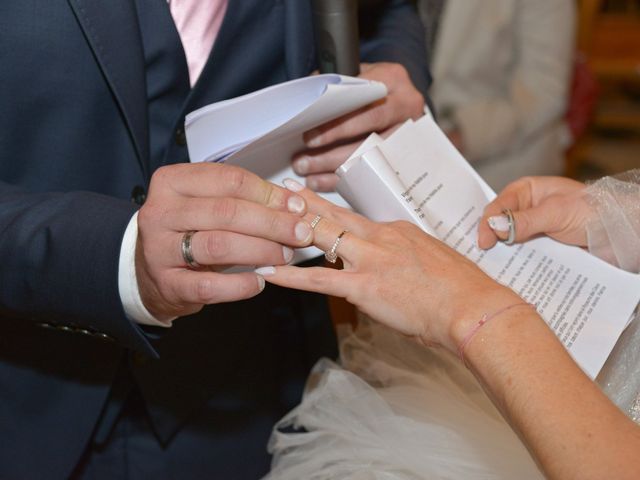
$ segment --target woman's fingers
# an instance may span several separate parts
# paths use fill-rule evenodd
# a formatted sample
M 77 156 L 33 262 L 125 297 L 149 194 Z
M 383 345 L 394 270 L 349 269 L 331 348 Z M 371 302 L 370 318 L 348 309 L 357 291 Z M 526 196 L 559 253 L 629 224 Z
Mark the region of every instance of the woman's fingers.
M 333 296 L 344 297 L 350 296 L 352 291 L 357 283 L 356 280 L 358 274 L 330 268 L 318 267 L 310 267 L 304 268 L 292 266 L 280 266 L 276 267 L 264 267 L 256 269 L 255 273 L 264 277 L 265 281 L 284 287 L 325 294 Z
M 367 255 L 370 249 L 370 244 L 358 237 L 356 233 L 350 230 L 350 225 L 346 223 L 336 223 L 330 218 L 325 218 L 320 215 L 314 216 L 307 214 L 304 218 L 314 226 L 314 245 L 326 252 L 332 250 L 339 257 L 345 261 L 345 267 L 359 264 L 361 259 Z
M 286 179 L 284 182 L 286 188 L 296 193 L 304 199 L 307 205 L 307 211 L 311 214 L 311 218 L 318 214 L 324 218 L 338 225 L 342 225 L 346 229 L 364 239 L 368 239 L 371 234 L 376 228 L 376 224 L 362 216 L 347 209 L 338 206 L 326 200 L 293 179 Z M 306 218 L 310 218 L 308 213 Z
M 508 209 L 514 212 L 525 209 L 531 206 L 531 192 L 529 178 L 522 178 L 510 184 L 491 202 L 486 207 L 478 227 L 478 246 L 483 249 L 487 249 L 493 247 L 497 241 L 508 239 L 508 219 L 504 212 Z
M 503 240 L 509 238 L 511 227 L 514 231 L 514 242 L 520 243 L 537 235 L 549 232 L 552 227 L 557 224 L 557 212 L 543 204 L 543 205 L 524 210 L 511 212 L 511 218 L 505 213 L 489 217 L 486 222 L 498 239 Z M 509 226 L 513 221 L 513 227 Z
M 581 245 L 585 244 L 584 233 L 584 226 L 589 216 L 589 208 L 582 195 L 584 184 L 576 181 L 559 177 L 525 177 L 508 185 L 493 202 L 487 206 L 478 228 L 478 246 L 485 249 L 493 247 L 497 241 L 509 239 L 509 215 L 504 211 L 509 208 L 512 212 L 515 234 L 514 241 L 521 242 L 541 234 L 546 234 L 566 243 Z
M 556 196 L 547 199 L 539 205 L 521 211 L 512 211 L 512 215 L 515 233 L 514 241 L 518 243 L 528 240 L 536 236 L 544 234 L 563 242 L 576 245 L 584 245 L 586 241 L 582 211 L 574 212 L 567 208 L 567 198 L 563 196 Z M 487 225 L 492 231 L 496 239 L 503 240 L 507 239 L 509 235 L 509 224 L 508 215 L 501 214 L 487 218 Z M 490 248 L 495 242 L 488 246 L 484 246 L 479 239 L 479 247 L 484 248 Z

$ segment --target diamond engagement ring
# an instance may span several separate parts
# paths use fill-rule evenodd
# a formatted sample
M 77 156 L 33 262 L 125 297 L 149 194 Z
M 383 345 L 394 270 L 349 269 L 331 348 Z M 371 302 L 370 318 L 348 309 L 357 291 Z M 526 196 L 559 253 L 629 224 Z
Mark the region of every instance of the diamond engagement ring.
M 509 230 L 508 231 L 508 238 L 503 242 L 507 245 L 511 245 L 514 243 L 516 235 L 516 228 L 515 221 L 512 210 L 507 208 L 502 211 L 502 212 L 507 218 Z
M 343 230 L 338 236 L 334 242 L 332 246 L 325 254 L 325 258 L 328 262 L 332 263 L 336 263 L 338 257 L 337 253 L 337 249 L 341 241 L 343 236 L 349 231 Z
M 311 222 L 310 225 L 312 229 L 316 229 L 315 228 L 322 218 L 322 216 L 318 214 Z
M 184 233 L 181 242 L 181 250 L 183 259 L 190 269 L 198 269 L 200 266 L 195 260 L 193 256 L 192 247 L 192 238 L 196 231 L 190 231 Z

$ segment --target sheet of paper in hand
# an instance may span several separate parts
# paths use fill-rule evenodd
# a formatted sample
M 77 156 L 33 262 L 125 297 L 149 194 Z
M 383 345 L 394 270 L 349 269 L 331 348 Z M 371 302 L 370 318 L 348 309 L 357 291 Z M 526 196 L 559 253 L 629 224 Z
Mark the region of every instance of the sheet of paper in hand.
M 303 133 L 327 122 L 353 111 L 385 96 L 387 92 L 385 85 L 379 82 L 333 74 L 324 74 L 302 78 L 279 84 L 239 97 L 215 103 L 201 108 L 187 115 L 185 123 L 188 150 L 191 162 L 223 162 L 245 168 L 279 185 L 283 179 L 289 177 L 304 181 L 294 173 L 291 167 L 291 158 L 293 154 L 304 149 Z M 322 254 L 318 249 L 312 247 L 297 251 L 294 261 L 298 262 Z M 336 192 L 323 195 L 335 203 L 344 206 L 349 206 Z
M 511 288 L 527 301 L 536 305 L 538 311 L 575 360 L 592 379 L 596 377 L 628 322 L 640 298 L 640 276 L 617 269 L 579 248 L 565 245 L 548 238 L 539 238 L 526 243 L 509 246 L 502 243 L 487 251 L 479 250 L 475 244 L 478 223 L 485 207 L 496 195 L 452 145 L 430 116 L 426 116 L 416 122 L 408 121 L 385 140 L 374 134 L 336 171 L 340 178 L 337 189 L 354 209 L 376 221 L 408 220 L 414 223 L 473 261 L 491 277 Z

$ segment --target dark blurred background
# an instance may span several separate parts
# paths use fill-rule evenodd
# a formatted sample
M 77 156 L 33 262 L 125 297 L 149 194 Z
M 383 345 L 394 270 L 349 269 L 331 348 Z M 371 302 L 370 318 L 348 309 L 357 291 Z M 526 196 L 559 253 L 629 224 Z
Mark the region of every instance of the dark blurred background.
M 640 0 L 578 0 L 577 49 L 582 55 L 595 81 L 596 88 L 595 99 L 592 111 L 588 113 L 588 123 L 572 148 L 568 151 L 567 174 L 580 179 L 588 179 L 640 167 Z

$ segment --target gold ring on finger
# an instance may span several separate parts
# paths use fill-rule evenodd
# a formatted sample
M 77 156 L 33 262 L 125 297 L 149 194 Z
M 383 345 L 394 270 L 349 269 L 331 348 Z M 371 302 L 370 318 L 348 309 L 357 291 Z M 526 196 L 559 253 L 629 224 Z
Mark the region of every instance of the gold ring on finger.
M 329 250 L 325 252 L 325 258 L 328 262 L 332 263 L 336 263 L 338 257 L 337 250 L 338 247 L 341 242 L 342 238 L 349 230 L 343 230 L 338 236 Z

